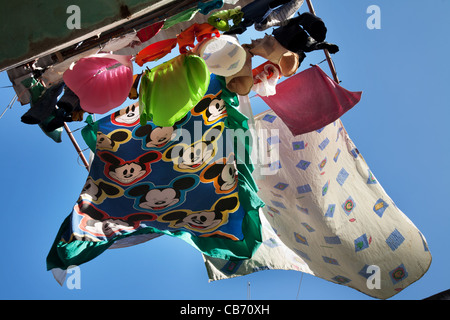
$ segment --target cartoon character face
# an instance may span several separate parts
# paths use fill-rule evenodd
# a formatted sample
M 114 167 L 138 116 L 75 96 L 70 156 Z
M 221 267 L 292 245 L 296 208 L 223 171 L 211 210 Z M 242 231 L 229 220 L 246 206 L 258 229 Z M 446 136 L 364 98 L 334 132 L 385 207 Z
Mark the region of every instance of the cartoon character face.
M 117 130 L 112 132 L 107 135 L 99 131 L 97 133 L 96 148 L 100 150 L 110 150 L 114 152 L 119 148 L 120 144 L 126 143 L 126 142 L 130 140 L 131 136 L 130 132 L 121 130 Z
M 141 198 L 142 202 L 140 203 L 140 207 L 152 210 L 159 210 L 164 209 L 170 206 L 174 205 L 179 202 L 179 195 L 175 189 L 168 188 L 166 189 L 155 189 L 148 191 L 145 197 Z
M 101 160 L 106 163 L 104 171 L 105 175 L 112 180 L 122 185 L 130 185 L 142 179 L 150 173 L 151 171 L 150 163 L 156 162 L 161 159 L 161 153 L 155 151 L 151 151 L 142 155 L 134 160 L 130 161 L 125 161 L 111 153 L 105 151 L 97 153 Z
M 226 110 L 226 106 L 224 100 L 220 99 L 222 90 L 216 95 L 207 95 L 192 109 L 192 114 L 197 115 L 202 115 L 204 120 L 205 124 L 211 124 L 221 118 L 227 116 Z
M 209 211 L 204 211 L 202 212 L 194 213 L 190 215 L 186 215 L 178 225 L 179 226 L 183 225 L 187 225 L 191 229 L 203 230 L 212 229 L 219 225 L 222 221 L 222 215 L 223 214 Z
M 148 129 L 146 141 L 146 145 L 144 145 L 148 148 L 160 148 L 164 146 L 171 140 L 175 137 L 174 128 L 172 127 L 160 127 L 152 128 L 152 126 L 148 125 L 146 126 L 140 128 L 140 129 L 144 128 Z M 137 135 L 139 135 L 139 132 L 137 132 Z
M 179 166 L 182 169 L 191 169 L 189 168 L 195 169 L 203 164 L 204 160 L 209 159 L 212 157 L 214 150 L 212 145 L 206 142 L 201 141 L 194 144 L 185 149 L 180 150 L 179 156 L 180 156 L 182 160 Z
M 128 163 L 114 169 L 114 171 L 110 171 L 109 173 L 111 177 L 124 183 L 125 184 L 127 184 L 139 178 L 146 173 L 145 171 L 145 167 L 138 163 Z
M 238 209 L 239 203 L 236 193 L 233 195 L 219 199 L 210 210 L 191 212 L 193 211 L 186 210 L 172 211 L 160 216 L 158 220 L 162 222 L 169 222 L 171 227 L 178 228 L 183 227 L 190 230 L 200 232 L 211 232 L 228 221 L 228 213 L 233 212 Z
M 234 155 L 230 155 L 229 159 L 223 158 L 221 162 L 217 162 L 210 165 L 203 170 L 200 176 L 201 180 L 205 182 L 213 182 L 216 189 L 216 193 L 228 193 L 236 187 L 237 183 L 237 170 L 236 165 L 234 159 Z
M 165 153 L 163 159 L 166 161 L 173 161 L 174 163 L 175 170 L 181 171 L 192 172 L 197 171 L 206 166 L 208 162 L 214 158 L 217 148 L 217 140 L 221 135 L 224 127 L 224 123 L 219 123 L 205 132 L 201 141 L 197 141 L 190 145 L 187 145 L 182 143 L 169 147 Z
M 138 105 L 136 104 L 132 104 L 134 105 L 128 106 L 118 111 L 111 115 L 111 122 L 114 124 L 122 126 L 133 126 L 139 123 L 140 118 L 140 114 Z
M 218 182 L 222 191 L 227 191 L 234 187 L 235 186 L 237 181 L 237 177 L 236 172 L 237 172 L 235 164 L 234 163 L 232 164 L 228 164 L 224 165 L 220 174 L 218 177 Z
M 160 186 L 156 187 L 151 183 L 141 184 L 127 190 L 125 194 L 129 197 L 136 198 L 135 207 L 137 210 L 142 209 L 154 211 L 166 210 L 167 208 L 182 204 L 185 200 L 187 191 L 191 190 L 198 185 L 199 181 L 198 177 L 194 175 L 188 175 L 173 180 L 168 186 Z
M 80 195 L 80 199 L 86 199 L 98 204 L 103 202 L 106 197 L 115 198 L 120 196 L 123 194 L 123 190 L 118 187 L 105 182 L 101 179 L 95 181 L 90 177 L 88 177 Z
M 177 135 L 176 129 L 184 123 L 190 118 L 190 114 L 188 114 L 182 119 L 176 122 L 173 126 L 169 127 L 153 126 L 155 125 L 149 124 L 138 127 L 133 133 L 134 136 L 138 138 L 144 138 L 143 144 L 143 148 L 162 148 L 166 146 L 170 141 L 174 141 Z

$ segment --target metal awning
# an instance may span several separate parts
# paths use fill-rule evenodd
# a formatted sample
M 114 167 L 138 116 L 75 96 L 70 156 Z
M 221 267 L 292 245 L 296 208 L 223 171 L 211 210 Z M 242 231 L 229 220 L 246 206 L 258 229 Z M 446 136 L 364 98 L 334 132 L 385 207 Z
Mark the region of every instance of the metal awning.
M 8 70 L 28 63 L 32 63 L 39 59 L 38 66 L 42 67 L 66 59 L 75 54 L 100 45 L 131 30 L 145 27 L 151 23 L 165 19 L 177 13 L 197 5 L 199 0 L 186 0 L 182 1 L 170 0 L 115 0 L 77 1 L 80 11 L 81 29 L 69 29 L 66 22 L 70 17 L 67 8 L 72 3 L 65 1 L 30 0 L 26 1 L 4 3 L 0 12 L 0 18 L 2 22 L 2 31 L 0 35 L 0 71 Z

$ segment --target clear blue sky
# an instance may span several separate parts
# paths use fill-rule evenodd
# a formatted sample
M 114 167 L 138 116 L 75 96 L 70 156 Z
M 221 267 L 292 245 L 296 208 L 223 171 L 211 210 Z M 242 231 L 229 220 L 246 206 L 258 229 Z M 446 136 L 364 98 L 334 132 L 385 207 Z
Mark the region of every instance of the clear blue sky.
M 421 299 L 450 288 L 450 253 L 446 239 L 450 229 L 450 215 L 448 209 L 450 170 L 450 135 L 448 121 L 450 117 L 449 54 L 450 50 L 448 13 L 450 9 L 450 1 L 386 0 L 315 0 L 314 4 L 317 14 L 324 19 L 328 28 L 327 41 L 340 45 L 340 51 L 333 56 L 342 86 L 350 90 L 365 92 L 360 103 L 343 116 L 342 120 L 351 138 L 388 194 L 426 237 L 433 259 L 430 269 L 422 278 L 391 299 Z M 1 178 L 0 191 L 2 223 L 0 238 L 2 256 L 0 266 L 0 299 L 247 299 L 247 282 L 251 282 L 251 299 L 297 299 L 303 300 L 314 299 L 373 299 L 355 290 L 305 274 L 298 293 L 301 273 L 293 271 L 264 271 L 241 277 L 209 283 L 201 254 L 181 240 L 165 236 L 134 247 L 107 251 L 95 259 L 81 266 L 81 290 L 72 290 L 60 286 L 46 270 L 45 259 L 58 229 L 79 195 L 87 176 L 67 135 L 63 133 L 63 143 L 57 144 L 44 135 L 37 126 L 23 124 L 19 118 L 30 108 L 17 103 L 0 120 Z M 371 4 L 381 8 L 381 30 L 369 30 L 365 24 L 369 16 L 366 11 Z M 14 95 L 12 88 L 0 88 L 0 109 L 1 113 Z M 301 70 L 324 59 L 322 51 L 307 55 Z M 252 38 L 264 37 L 264 33 L 248 32 L 240 37 L 241 43 L 247 43 Z M 266 109 L 256 99 L 252 99 L 255 114 Z M 11 85 L 4 71 L 0 76 L 0 87 Z M 78 130 L 75 135 L 82 148 L 86 148 Z M 72 123 L 71 129 L 80 128 L 82 123 Z M 323 62 L 322 69 L 330 75 L 327 64 Z M 306 2 L 300 11 L 307 11 Z

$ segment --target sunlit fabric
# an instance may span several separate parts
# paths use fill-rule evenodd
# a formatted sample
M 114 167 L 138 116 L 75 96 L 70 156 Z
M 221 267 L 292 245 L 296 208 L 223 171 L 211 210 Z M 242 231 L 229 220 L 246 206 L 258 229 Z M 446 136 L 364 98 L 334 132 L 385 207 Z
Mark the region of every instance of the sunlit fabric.
M 63 77 L 65 84 L 77 95 L 80 100 L 81 108 L 85 111 L 93 113 L 103 114 L 121 105 L 127 98 L 133 83 L 133 68 L 131 60 L 131 56 L 122 56 L 110 54 L 99 54 L 81 59 L 63 73 Z
M 319 129 L 336 120 L 346 112 L 355 106 L 361 99 L 362 92 L 352 92 L 342 87 L 333 80 L 317 66 L 313 66 L 287 79 L 276 86 L 277 93 L 274 95 L 261 97 L 265 102 L 284 122 L 292 133 L 296 135 L 305 133 Z
M 350 287 L 373 297 L 384 299 L 391 297 L 421 278 L 428 269 L 431 262 L 431 255 L 425 238 L 417 228 L 386 193 L 349 137 L 340 119 L 321 129 L 301 135 L 293 136 L 288 128 L 273 111 L 267 111 L 257 116 L 255 120 L 258 136 L 265 147 L 264 154 L 269 153 L 269 166 L 258 169 L 264 170 L 256 180 L 259 188 L 259 195 L 267 205 L 262 209 L 265 217 L 277 236 L 265 236 L 264 241 L 252 259 L 238 262 L 231 260 L 227 261 L 205 257 L 206 265 L 210 280 L 219 280 L 263 270 L 274 269 L 299 270 L 338 284 Z M 296 254 L 295 264 L 289 254 L 279 256 L 283 246 L 284 253 L 288 249 Z
M 223 35 L 219 37 L 214 37 L 208 40 L 206 40 L 196 46 L 194 53 L 201 57 L 205 62 L 210 72 L 217 75 L 224 76 L 230 76 L 239 72 L 242 68 L 246 60 L 246 52 L 234 37 L 226 35 Z
M 207 91 L 210 78 L 210 74 L 207 66 L 204 60 L 198 56 L 194 55 L 179 55 L 174 58 L 166 62 L 159 65 L 151 70 L 144 71 L 140 81 L 139 94 L 139 98 L 141 118 L 141 125 L 151 120 L 155 125 L 167 127 L 173 126 L 176 122 L 180 120 L 200 101 Z
M 142 43 L 154 37 L 162 28 L 164 24 L 164 21 L 161 21 L 154 23 L 151 25 L 139 30 L 136 35 Z
M 148 239 L 154 233 L 170 235 L 184 240 L 202 252 L 215 257 L 245 259 L 251 257 L 261 241 L 261 231 L 258 210 L 263 204 L 256 194 L 256 187 L 250 173 L 251 165 L 237 161 L 246 150 L 239 149 L 231 142 L 235 139 L 227 129 L 246 130 L 245 117 L 236 110 L 236 106 L 228 103 L 232 98 L 229 93 L 222 98 L 222 84 L 213 76 L 204 98 L 182 119 L 170 127 L 159 127 L 150 122 L 140 126 L 138 105 L 132 105 L 89 125 L 83 132 L 83 137 L 91 137 L 96 134 L 95 155 L 85 184 L 70 214 L 61 226 L 47 259 L 47 269 L 65 269 L 71 265 L 80 265 L 98 256 L 105 250 L 118 243 L 136 244 Z M 85 141 L 93 148 L 93 141 Z
M 253 73 L 254 83 L 252 89 L 255 92 L 260 96 L 268 96 L 276 94 L 276 86 L 278 81 L 281 77 L 279 67 L 269 62 L 268 62 L 257 68 L 253 69 Z
M 208 17 L 208 23 L 209 23 L 214 26 L 219 30 L 222 31 L 226 31 L 230 30 L 230 26 L 229 21 L 230 19 L 233 23 L 233 25 L 238 25 L 241 21 L 243 17 L 243 13 L 240 9 L 240 7 L 238 7 L 233 9 L 223 10 L 216 12 Z
M 220 37 L 219 31 L 211 25 L 207 23 L 199 24 L 195 23 L 185 30 L 181 31 L 175 38 L 169 38 L 153 43 L 142 50 L 136 55 L 136 63 L 141 66 L 148 62 L 157 60 L 162 58 L 172 51 L 173 48 L 178 45 L 180 54 L 184 54 L 195 47 L 195 41 L 201 42 L 204 40 L 212 38 L 213 36 Z

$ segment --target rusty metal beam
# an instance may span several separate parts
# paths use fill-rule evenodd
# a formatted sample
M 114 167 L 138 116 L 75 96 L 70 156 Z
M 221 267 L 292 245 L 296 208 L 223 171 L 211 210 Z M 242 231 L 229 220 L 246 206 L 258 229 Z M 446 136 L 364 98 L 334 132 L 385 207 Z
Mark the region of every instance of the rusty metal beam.
M 84 165 L 87 170 L 88 172 L 89 170 L 89 164 L 84 155 L 75 138 L 66 123 L 64 123 L 64 130 L 65 130 L 69 137 Z
M 335 68 L 334 63 L 332 59 L 328 50 L 324 49 L 325 56 L 332 74 L 335 82 L 339 84 L 340 82 L 339 77 L 338 79 L 337 73 Z M 311 0 L 306 0 L 309 10 L 312 14 L 316 15 L 316 13 Z

